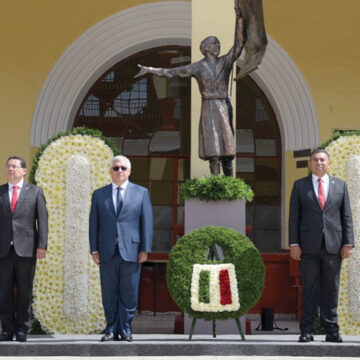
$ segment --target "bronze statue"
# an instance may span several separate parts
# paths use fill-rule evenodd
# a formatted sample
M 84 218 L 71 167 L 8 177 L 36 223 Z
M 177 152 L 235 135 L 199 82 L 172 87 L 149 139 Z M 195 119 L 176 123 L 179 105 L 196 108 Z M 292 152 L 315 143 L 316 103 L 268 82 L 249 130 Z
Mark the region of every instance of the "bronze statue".
M 245 45 L 245 55 L 244 60 L 242 63 L 241 69 L 235 80 L 237 80 L 245 76 L 256 69 L 260 64 L 265 53 L 267 43 L 267 39 L 265 30 L 262 0 L 235 0 L 238 7 L 239 7 L 244 19 L 244 36 L 246 40 Z
M 210 164 L 210 172 L 215 175 L 220 175 L 220 164 L 222 164 L 223 173 L 227 176 L 233 176 L 232 161 L 236 154 L 236 148 L 234 135 L 232 105 L 228 93 L 229 78 L 232 70 L 233 64 L 239 57 L 244 46 L 244 32 L 243 25 L 244 21 L 240 7 L 242 0 L 235 0 L 236 23 L 235 28 L 234 44 L 227 54 L 219 57 L 220 49 L 220 41 L 214 36 L 210 36 L 206 38 L 201 42 L 200 47 L 201 52 L 205 57 L 201 60 L 191 64 L 168 69 L 162 68 L 156 68 L 139 65 L 140 70 L 135 77 L 140 77 L 147 74 L 151 74 L 171 78 L 176 76 L 185 77 L 195 77 L 198 83 L 202 99 L 202 104 L 199 131 L 199 157 L 204 160 L 208 160 Z M 250 17 L 250 11 L 246 12 Z

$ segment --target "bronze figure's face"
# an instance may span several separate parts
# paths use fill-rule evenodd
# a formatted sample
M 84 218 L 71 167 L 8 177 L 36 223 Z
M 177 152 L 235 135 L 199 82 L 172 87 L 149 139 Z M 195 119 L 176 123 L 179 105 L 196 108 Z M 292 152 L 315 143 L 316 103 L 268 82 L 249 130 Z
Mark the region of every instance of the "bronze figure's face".
M 220 43 L 216 36 L 211 36 L 206 38 L 201 42 L 200 49 L 203 55 L 205 55 L 210 54 L 214 56 L 218 56 L 220 53 Z

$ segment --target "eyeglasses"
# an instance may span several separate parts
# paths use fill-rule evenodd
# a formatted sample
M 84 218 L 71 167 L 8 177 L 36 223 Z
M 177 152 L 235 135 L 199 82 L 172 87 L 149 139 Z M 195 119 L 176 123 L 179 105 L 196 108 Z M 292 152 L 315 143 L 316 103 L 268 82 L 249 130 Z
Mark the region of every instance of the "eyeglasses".
M 114 169 L 112 170 L 116 172 L 120 170 L 122 171 L 126 171 L 128 168 L 124 166 L 120 166 L 120 167 L 118 166 L 116 166 L 111 169 Z

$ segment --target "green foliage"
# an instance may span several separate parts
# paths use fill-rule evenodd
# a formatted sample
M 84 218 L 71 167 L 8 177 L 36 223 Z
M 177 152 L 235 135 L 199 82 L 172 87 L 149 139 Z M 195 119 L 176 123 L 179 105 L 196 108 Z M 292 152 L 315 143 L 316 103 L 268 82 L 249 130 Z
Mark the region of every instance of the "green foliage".
M 314 329 L 313 334 L 317 335 L 321 335 L 326 334 L 326 332 L 323 326 L 321 325 L 320 318 L 319 314 L 317 314 L 314 319 Z
M 210 272 L 208 271 L 201 271 L 200 274 L 199 284 L 200 290 L 199 297 L 199 301 L 205 303 L 209 303 L 210 301 L 210 290 L 209 286 L 210 276 Z
M 240 199 L 244 199 L 250 203 L 254 197 L 254 193 L 250 187 L 242 179 L 225 176 L 219 176 L 211 175 L 198 179 L 189 179 L 180 185 L 179 194 L 180 200 L 183 201 L 190 198 L 196 198 L 204 201 L 215 200 L 228 200 L 228 201 Z
M 85 135 L 99 138 L 104 141 L 106 145 L 110 147 L 113 152 L 115 156 L 120 154 L 119 150 L 116 147 L 114 143 L 110 140 L 103 136 L 102 132 L 99 130 L 92 129 L 85 127 L 76 127 L 69 131 L 65 132 L 60 132 L 51 138 L 44 144 L 40 146 L 33 160 L 32 167 L 29 174 L 29 182 L 36 184 L 35 178 L 36 170 L 37 170 L 39 161 L 43 153 L 48 146 L 53 142 L 62 137 L 66 136 L 77 135 L 81 135 L 85 136 Z
M 34 335 L 45 335 L 47 334 L 46 331 L 43 330 L 40 323 L 38 319 L 32 317 L 34 316 L 32 314 L 31 326 L 29 332 L 29 334 Z
M 166 277 L 168 288 L 173 299 L 180 308 L 191 316 L 197 318 L 201 318 L 209 320 L 236 318 L 248 312 L 258 301 L 263 291 L 265 276 L 265 268 L 261 255 L 252 242 L 245 236 L 231 229 L 223 227 L 207 226 L 195 230 L 183 236 L 171 250 L 167 266 Z M 238 282 L 238 287 L 240 307 L 239 311 L 209 312 L 201 312 L 192 310 L 191 305 L 191 279 L 194 264 L 219 264 L 222 263 L 232 263 L 235 268 L 236 277 Z M 211 260 L 207 258 L 207 250 L 214 245 L 221 247 L 225 259 L 219 261 Z
M 319 146 L 319 148 L 324 149 L 332 142 L 343 136 L 352 136 L 356 135 L 359 136 L 360 134 L 360 130 L 349 130 L 347 131 L 341 132 L 335 131 L 332 137 L 328 139 Z

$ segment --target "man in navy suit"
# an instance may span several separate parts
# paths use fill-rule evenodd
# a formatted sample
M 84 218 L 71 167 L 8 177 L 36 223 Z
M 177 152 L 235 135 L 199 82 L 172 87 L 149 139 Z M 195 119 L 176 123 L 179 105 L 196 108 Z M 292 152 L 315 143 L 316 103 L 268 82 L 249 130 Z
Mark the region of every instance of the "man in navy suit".
M 93 192 L 89 223 L 90 248 L 93 260 L 100 268 L 100 273 L 103 303 L 107 325 L 102 341 L 123 340 L 132 342 L 132 333 L 131 322 L 136 311 L 141 267 L 141 263 L 146 261 L 151 250 L 153 233 L 153 221 L 151 200 L 147 189 L 133 183 L 128 180 L 131 173 L 131 162 L 124 156 L 116 156 L 111 161 L 110 172 L 112 179 L 112 183 Z
M 291 195 L 289 223 L 289 243 L 291 247 L 290 254 L 293 259 L 300 261 L 299 265 L 303 287 L 302 292 L 302 314 L 300 324 L 300 333 L 299 342 L 309 342 L 314 340 L 312 334 L 314 327 L 313 320 L 320 306 L 320 320 L 326 332 L 326 341 L 333 342 L 342 342 L 337 321 L 337 311 L 341 264 L 342 260 L 351 256 L 354 243 L 353 227 L 350 200 L 345 182 L 327 174 L 330 164 L 328 153 L 322 149 L 317 149 L 312 152 L 309 162 L 309 167 L 312 173 L 310 176 L 295 181 Z

